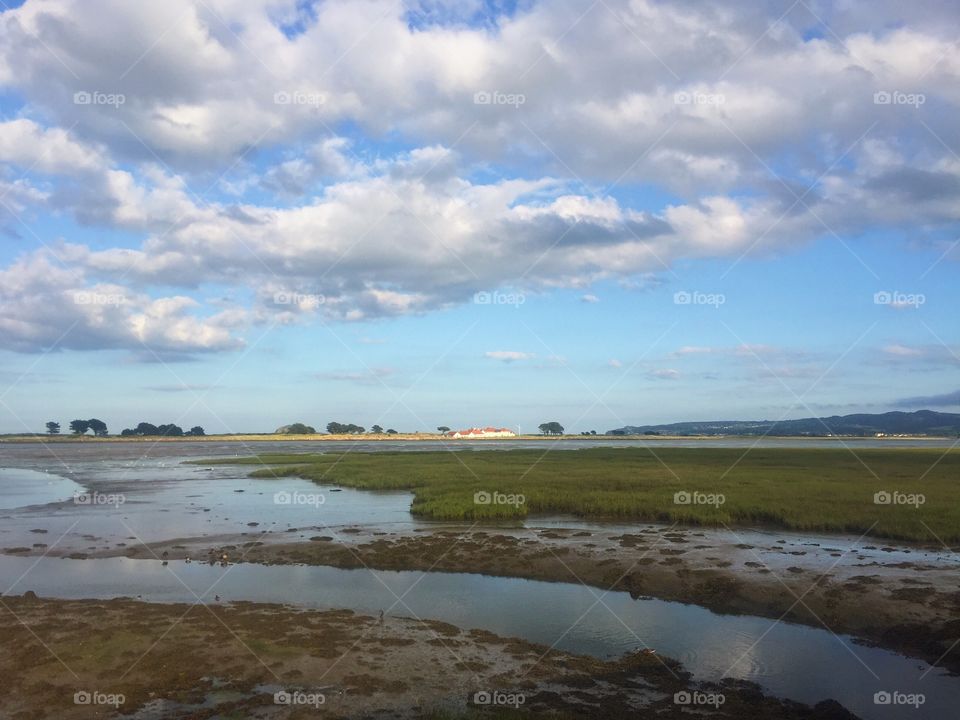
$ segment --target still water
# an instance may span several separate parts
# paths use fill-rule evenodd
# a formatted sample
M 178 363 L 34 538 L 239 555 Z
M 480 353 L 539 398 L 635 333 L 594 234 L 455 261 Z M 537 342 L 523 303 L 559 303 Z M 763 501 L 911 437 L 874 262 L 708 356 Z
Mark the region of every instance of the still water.
M 320 609 L 347 608 L 372 616 L 385 609 L 387 615 L 442 620 L 464 628 L 479 628 L 574 652 L 610 657 L 647 647 L 679 660 L 700 681 L 732 677 L 758 682 L 770 693 L 812 704 L 831 697 L 862 718 L 881 720 L 903 717 L 907 710 L 874 704 L 874 694 L 883 690 L 925 694 L 925 704 L 908 712 L 911 718 L 936 720 L 951 717 L 960 699 L 960 680 L 922 662 L 879 649 L 864 647 L 825 630 L 749 616 L 719 615 L 697 606 L 658 600 L 634 600 L 625 592 L 607 592 L 570 583 L 555 583 L 469 574 L 347 570 L 329 567 L 240 565 L 224 567 L 196 563 L 146 561 L 121 558 L 76 560 L 0 557 L 0 581 L 8 592 L 18 594 L 30 588 L 40 595 L 67 598 L 139 597 L 154 602 L 213 602 L 216 594 L 225 602 L 237 600 L 284 603 Z

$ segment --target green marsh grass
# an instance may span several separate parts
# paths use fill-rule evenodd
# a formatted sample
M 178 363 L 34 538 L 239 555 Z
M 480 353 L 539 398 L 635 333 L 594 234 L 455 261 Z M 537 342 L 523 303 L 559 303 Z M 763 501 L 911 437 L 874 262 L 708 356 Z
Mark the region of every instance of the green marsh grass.
M 653 449 L 631 447 L 570 450 L 445 451 L 308 454 L 266 454 L 250 458 L 198 461 L 206 464 L 221 462 L 258 466 L 254 477 L 300 476 L 325 486 L 334 485 L 371 490 L 409 490 L 415 493 L 410 512 L 425 518 L 453 520 L 519 520 L 535 514 L 567 514 L 595 519 L 652 520 L 691 525 L 765 525 L 807 531 L 833 531 L 948 544 L 960 541 L 960 450 L 918 449 L 770 448 L 749 449 L 664 447 Z M 675 504 L 675 492 L 721 493 L 726 501 L 720 506 Z M 874 504 L 874 494 L 881 491 L 923 495 L 926 501 L 920 506 Z M 523 505 L 476 504 L 473 496 L 478 492 L 525 496 Z

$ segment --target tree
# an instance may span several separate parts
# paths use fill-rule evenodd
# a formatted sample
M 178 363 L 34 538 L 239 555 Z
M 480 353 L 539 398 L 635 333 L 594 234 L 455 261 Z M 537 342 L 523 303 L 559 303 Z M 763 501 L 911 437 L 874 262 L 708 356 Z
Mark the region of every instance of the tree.
M 55 435 L 60 433 L 61 428 L 59 423 L 54 421 L 50 421 L 46 423 L 47 433 L 51 435 Z
M 371 429 L 371 433 L 376 434 L 383 434 L 384 430 L 383 430 L 382 426 L 375 424 Z
M 300 422 L 297 422 L 290 425 L 283 426 L 274 431 L 278 434 L 315 434 L 316 432 L 315 428 Z
M 564 432 L 564 427 L 557 422 L 553 421 L 543 423 L 538 426 L 542 434 L 547 435 L 562 435 Z
M 87 421 L 89 428 L 93 431 L 94 435 L 102 437 L 106 436 L 108 433 L 108 429 L 106 423 L 98 419 L 94 418 Z
M 183 436 L 183 430 L 179 426 L 172 424 L 164 424 L 157 427 L 158 434 L 164 436 Z
M 143 436 L 149 436 L 158 435 L 159 433 L 157 426 L 146 422 L 140 422 L 133 431 L 133 434 Z
M 395 435 L 399 433 L 394 429 L 391 428 L 386 430 L 386 434 L 391 435 Z
M 194 426 L 185 434 L 192 436 L 204 436 L 205 434 L 204 428 L 200 426 Z M 311 432 L 315 432 L 311 427 L 310 430 Z
M 70 429 L 74 434 L 79 435 L 84 435 L 89 428 L 89 422 L 85 420 L 78 420 L 72 420 L 69 425 Z
M 330 434 L 362 434 L 366 431 L 364 427 L 353 424 L 345 424 L 333 421 L 332 421 L 325 427 Z
M 442 433 L 446 433 L 450 431 L 452 429 L 446 426 L 438 426 L 437 428 L 438 432 Z

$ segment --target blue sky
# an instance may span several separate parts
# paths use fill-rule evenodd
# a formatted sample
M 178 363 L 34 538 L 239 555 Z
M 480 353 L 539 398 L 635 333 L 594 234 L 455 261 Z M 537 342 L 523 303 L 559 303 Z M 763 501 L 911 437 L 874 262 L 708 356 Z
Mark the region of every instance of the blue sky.
M 763 3 L 746 10 L 735 3 L 602 3 L 586 11 L 576 3 L 174 2 L 148 7 L 60 0 L 11 6 L 0 20 L 0 432 L 38 431 L 48 419 L 103 418 L 114 432 L 143 420 L 205 426 L 209 432 L 267 431 L 295 420 L 323 427 L 330 419 L 408 431 L 481 424 L 533 427 L 554 419 L 573 431 L 697 419 L 756 419 L 930 408 L 957 412 L 960 165 L 958 19 L 947 3 Z

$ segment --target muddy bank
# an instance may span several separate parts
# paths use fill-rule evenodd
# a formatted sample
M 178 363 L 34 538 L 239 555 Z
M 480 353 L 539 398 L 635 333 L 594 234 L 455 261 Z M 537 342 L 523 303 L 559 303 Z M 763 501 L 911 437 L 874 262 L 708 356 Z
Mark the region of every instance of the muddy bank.
M 765 697 L 752 685 L 732 682 L 709 686 L 694 684 L 674 660 L 640 652 L 615 662 L 605 662 L 479 631 L 464 631 L 444 623 L 405 617 L 374 618 L 345 611 L 311 611 L 266 604 L 160 605 L 127 600 L 64 601 L 22 596 L 2 598 L 0 668 L 6 680 L 0 687 L 0 715 L 21 720 L 50 717 L 75 718 L 135 716 L 207 718 L 217 716 L 265 718 L 309 717 L 320 707 L 332 717 L 422 717 L 443 711 L 471 716 L 485 696 L 513 702 L 523 713 L 553 711 L 560 717 L 618 718 L 649 710 L 664 718 L 688 717 L 675 693 L 723 694 L 723 701 L 711 716 L 735 718 L 854 718 L 829 700 L 813 708 Z
M 327 565 L 344 568 L 465 572 L 561 582 L 580 582 L 600 588 L 626 591 L 638 598 L 646 596 L 692 603 L 723 613 L 749 614 L 791 621 L 850 635 L 960 672 L 960 648 L 952 647 L 960 637 L 960 577 L 953 566 L 930 557 L 907 560 L 910 552 L 872 545 L 844 549 L 768 539 L 766 545 L 743 542 L 739 533 L 724 544 L 700 530 L 649 527 L 632 534 L 550 529 L 482 531 L 445 530 L 380 533 L 360 528 L 298 529 L 292 532 L 191 539 L 124 548 L 97 555 L 124 555 L 135 558 L 191 558 L 202 561 L 219 558 L 226 551 L 229 562 Z

